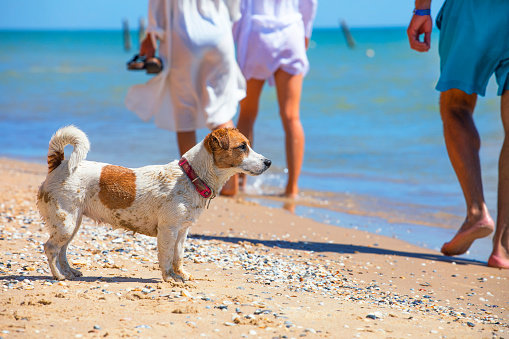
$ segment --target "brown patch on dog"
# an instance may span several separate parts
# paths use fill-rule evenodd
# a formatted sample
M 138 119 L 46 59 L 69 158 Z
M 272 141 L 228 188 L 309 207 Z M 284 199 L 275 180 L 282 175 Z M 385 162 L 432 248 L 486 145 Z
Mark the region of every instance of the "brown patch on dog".
M 213 153 L 213 151 L 220 148 L 227 151 L 230 147 L 230 132 L 234 132 L 241 133 L 235 128 L 220 128 L 222 129 L 215 130 L 208 134 L 205 139 L 204 142 L 205 147 L 209 153 Z
M 245 151 L 243 151 L 237 148 L 243 144 L 249 145 L 249 141 L 237 128 L 224 128 L 215 130 L 206 136 L 204 143 L 206 150 L 213 155 L 214 161 L 218 168 L 228 168 L 237 166 L 240 164 L 247 154 L 247 147 Z
M 65 158 L 64 154 L 63 152 L 55 151 L 55 152 L 47 157 L 48 167 L 48 173 L 50 173 L 60 165 Z
M 111 165 L 107 165 L 102 168 L 99 184 L 100 189 L 99 196 L 100 201 L 109 209 L 124 209 L 130 207 L 135 200 L 136 192 L 136 174 L 131 170 L 123 167 Z

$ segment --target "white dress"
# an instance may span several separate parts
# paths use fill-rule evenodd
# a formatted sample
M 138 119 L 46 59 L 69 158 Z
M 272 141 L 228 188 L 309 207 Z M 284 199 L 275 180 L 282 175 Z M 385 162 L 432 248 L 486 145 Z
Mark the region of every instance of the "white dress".
M 206 127 L 211 129 L 232 119 L 237 110 L 238 103 L 245 95 L 245 82 L 235 58 L 235 51 L 232 33 L 232 23 L 240 17 L 240 0 L 149 0 L 149 8 L 147 33 L 157 36 L 159 43 L 159 55 L 163 62 L 163 71 L 145 84 L 130 87 L 125 100 L 126 107 L 137 114 L 143 121 L 149 121 L 153 116 L 156 127 L 176 131 L 190 131 Z
M 313 20 L 316 14 L 317 0 L 241 0 L 241 19 L 234 24 L 234 38 L 237 45 L 237 59 L 240 67 L 246 79 L 269 80 L 272 85 L 272 76 L 276 70 L 281 69 L 290 74 L 294 75 L 303 73 L 305 75 L 309 68 L 309 64 L 306 53 L 305 38 L 311 38 Z

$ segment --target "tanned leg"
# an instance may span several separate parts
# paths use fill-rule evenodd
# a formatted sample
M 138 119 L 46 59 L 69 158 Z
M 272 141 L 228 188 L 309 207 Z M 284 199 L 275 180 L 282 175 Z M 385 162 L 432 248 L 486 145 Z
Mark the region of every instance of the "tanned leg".
M 251 79 L 247 80 L 246 96 L 240 103 L 240 109 L 237 129 L 247 137 L 251 144 L 251 146 L 253 145 L 254 125 L 257 117 L 259 106 L 259 100 L 264 84 L 264 80 Z M 241 189 L 245 189 L 247 180 L 245 173 L 240 175 L 241 181 Z
M 177 140 L 181 156 L 185 154 L 190 149 L 195 146 L 196 142 L 196 135 L 195 131 L 188 131 L 184 132 L 177 132 Z
M 484 199 L 479 155 L 480 145 L 480 138 L 473 120 L 473 114 L 477 98 L 476 94 L 469 95 L 459 89 L 451 89 L 441 94 L 440 103 L 440 110 L 443 123 L 445 142 L 451 163 L 455 171 L 464 194 L 467 210 L 467 216 L 464 222 L 452 240 L 444 244 L 441 250 L 443 254 L 451 256 L 465 253 L 476 239 L 488 236 L 494 230 L 494 222 L 490 216 Z
M 504 141 L 501 152 L 499 162 L 499 175 L 498 198 L 498 209 L 497 226 L 493 241 L 493 250 L 487 264 L 492 267 L 504 268 L 509 269 L 509 183 L 509 99 L 509 91 L 507 90 L 502 94 L 501 112 L 505 135 Z
M 291 198 L 296 198 L 298 194 L 298 179 L 300 174 L 304 156 L 304 145 L 305 141 L 304 132 L 300 119 L 300 102 L 302 89 L 303 75 L 291 75 L 280 69 L 274 73 L 280 112 L 285 132 L 286 155 L 289 174 L 285 195 Z

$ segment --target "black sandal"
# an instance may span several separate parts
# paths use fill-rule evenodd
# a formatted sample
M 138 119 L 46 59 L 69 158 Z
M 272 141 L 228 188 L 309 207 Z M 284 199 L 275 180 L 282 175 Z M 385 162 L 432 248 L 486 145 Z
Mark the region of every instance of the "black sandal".
M 161 72 L 163 68 L 162 60 L 161 59 L 157 57 L 152 57 L 154 58 L 149 58 L 149 59 L 145 61 L 145 67 L 147 71 L 147 74 L 156 74 Z
M 127 69 L 130 70 L 142 70 L 146 69 L 146 58 L 143 56 L 138 55 L 140 54 L 136 54 L 132 59 L 127 62 Z

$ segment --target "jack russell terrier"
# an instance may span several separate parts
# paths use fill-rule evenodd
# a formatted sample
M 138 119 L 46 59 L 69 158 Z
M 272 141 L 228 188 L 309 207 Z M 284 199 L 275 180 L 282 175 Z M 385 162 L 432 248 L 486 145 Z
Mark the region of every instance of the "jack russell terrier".
M 116 228 L 122 228 L 157 238 L 158 260 L 164 281 L 184 281 L 193 277 L 183 269 L 184 245 L 189 229 L 196 221 L 204 208 L 233 174 L 242 173 L 256 176 L 270 168 L 271 161 L 251 149 L 248 139 L 235 128 L 225 128 L 213 131 L 179 159 L 165 165 L 154 165 L 134 169 L 84 160 L 91 145 L 85 133 L 72 125 L 59 129 L 51 138 L 47 157 L 48 165 L 48 175 L 38 190 L 37 203 L 39 211 L 49 230 L 50 236 L 44 247 L 53 276 L 58 280 L 71 279 L 82 276 L 82 272 L 70 266 L 67 259 L 67 247 L 79 229 L 84 215 L 99 223 L 107 223 Z M 69 160 L 64 159 L 64 146 L 71 144 L 74 148 Z

